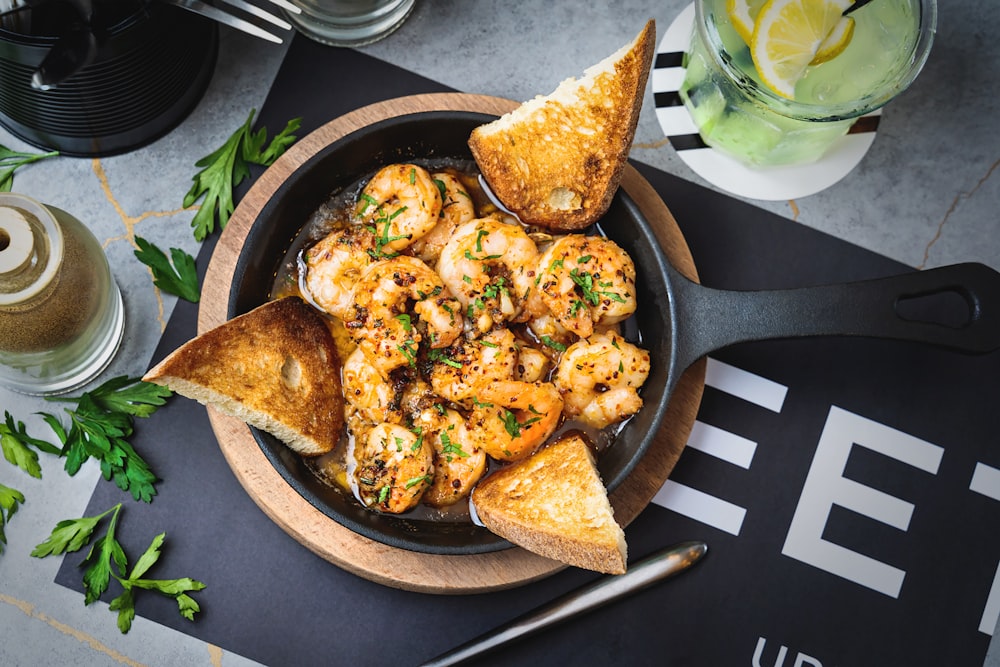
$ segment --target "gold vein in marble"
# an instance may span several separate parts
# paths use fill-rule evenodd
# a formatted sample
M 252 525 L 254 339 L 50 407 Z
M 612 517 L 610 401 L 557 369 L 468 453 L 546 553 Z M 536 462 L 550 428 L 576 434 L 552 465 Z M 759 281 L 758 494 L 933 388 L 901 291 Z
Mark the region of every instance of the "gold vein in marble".
M 923 261 L 916 268 L 921 269 L 925 268 L 928 262 L 932 248 L 942 236 L 944 228 L 953 212 L 957 209 L 961 201 L 971 198 L 982 185 L 987 182 L 1000 165 L 1000 160 L 992 164 L 985 174 L 975 185 L 972 189 L 967 192 L 960 192 L 954 199 L 943 217 L 939 223 L 935 234 L 925 247 Z
M 149 218 L 171 217 L 186 211 L 197 211 L 199 207 L 195 206 L 187 209 L 181 208 L 165 211 L 149 211 L 143 212 L 136 216 L 130 216 L 118 202 L 111 189 L 109 181 L 100 159 L 96 158 L 92 162 L 92 168 L 107 199 L 112 205 L 119 216 L 125 228 L 125 233 L 105 240 L 102 246 L 106 249 L 112 243 L 119 241 L 127 241 L 133 248 L 138 249 L 135 239 L 135 228 L 141 222 Z M 162 291 L 154 285 L 153 287 L 158 309 L 157 321 L 159 322 L 161 333 L 165 330 L 167 323 L 164 311 Z M 147 266 L 147 271 L 152 279 L 152 271 Z
M 791 212 L 791 219 L 794 221 L 798 221 L 800 213 L 800 210 L 795 200 L 791 198 L 788 202 Z
M 95 651 L 103 654 L 119 663 L 135 667 L 144 667 L 142 663 L 135 661 L 105 645 L 95 638 L 85 633 L 60 622 L 45 614 L 36 610 L 33 604 L 4 594 L 0 594 L 0 602 L 7 604 L 18 609 L 30 618 L 42 621 L 54 629 L 83 643 Z

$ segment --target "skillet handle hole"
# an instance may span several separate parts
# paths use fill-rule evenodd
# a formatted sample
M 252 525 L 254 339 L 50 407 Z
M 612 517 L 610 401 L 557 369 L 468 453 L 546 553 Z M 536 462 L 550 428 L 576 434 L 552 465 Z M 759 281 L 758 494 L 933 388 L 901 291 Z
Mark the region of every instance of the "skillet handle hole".
M 903 320 L 933 324 L 954 329 L 961 329 L 971 324 L 977 315 L 976 306 L 964 290 L 946 288 L 941 290 L 927 293 L 903 296 L 896 301 L 895 312 Z

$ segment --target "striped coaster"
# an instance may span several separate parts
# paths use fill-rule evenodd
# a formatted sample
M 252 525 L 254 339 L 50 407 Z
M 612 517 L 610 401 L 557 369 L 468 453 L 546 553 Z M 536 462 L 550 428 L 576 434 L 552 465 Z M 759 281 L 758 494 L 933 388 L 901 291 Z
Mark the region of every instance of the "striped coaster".
M 687 166 L 711 184 L 731 194 L 758 200 L 782 200 L 798 198 L 814 194 L 836 183 L 850 172 L 862 159 L 875 139 L 881 109 L 862 117 L 844 137 L 840 138 L 820 160 L 812 164 L 757 168 L 751 168 L 704 144 L 678 93 L 684 77 L 683 56 L 689 45 L 695 16 L 694 4 L 689 4 L 668 27 L 658 47 L 651 76 L 651 84 L 658 121 L 670 143 Z

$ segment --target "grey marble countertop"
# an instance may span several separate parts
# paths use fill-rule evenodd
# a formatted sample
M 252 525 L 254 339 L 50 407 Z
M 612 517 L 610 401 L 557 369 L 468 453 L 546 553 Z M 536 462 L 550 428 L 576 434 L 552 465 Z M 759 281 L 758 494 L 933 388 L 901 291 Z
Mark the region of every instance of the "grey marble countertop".
M 950 0 L 939 8 L 939 30 L 929 61 L 913 86 L 885 109 L 875 143 L 860 164 L 843 180 L 818 194 L 792 201 L 751 203 L 915 267 L 928 267 L 977 260 L 1000 270 L 1000 98 L 997 94 L 1000 77 L 1000 5 L 990 0 Z M 188 226 L 194 211 L 181 207 L 198 159 L 218 145 L 245 120 L 249 109 L 261 107 L 286 49 L 224 28 L 216 71 L 205 96 L 183 123 L 158 141 L 125 155 L 96 159 L 58 157 L 18 171 L 13 189 L 70 212 L 88 224 L 103 244 L 125 298 L 127 325 L 122 349 L 103 377 L 143 374 L 176 300 L 154 288 L 149 271 L 133 257 L 135 233 L 164 248 L 179 247 L 196 256 L 199 247 Z M 647 18 L 655 18 L 660 35 L 687 4 L 687 0 L 622 0 L 605 3 L 532 0 L 508 4 L 473 0 L 418 0 L 416 10 L 397 33 L 360 50 L 460 90 L 523 100 L 548 91 L 632 39 Z M 20 489 L 28 499 L 6 528 L 8 544 L 0 558 L 0 664 L 7 665 L 223 665 L 251 664 L 247 659 L 138 617 L 129 634 L 120 635 L 110 614 L 85 607 L 79 594 L 53 583 L 59 560 L 30 558 L 31 548 L 45 539 L 58 520 L 81 516 L 101 472 L 90 463 L 72 479 L 50 462 L 39 481 L 2 462 L 0 483 Z M 706 184 L 682 162 L 663 136 L 648 89 L 631 157 L 688 180 Z M 36 430 L 43 428 L 36 412 L 48 409 L 42 400 L 0 390 L 0 406 Z M 0 144 L 16 149 L 33 150 L 0 128 Z M 1000 651 L 995 640 L 986 665 L 1000 667 Z

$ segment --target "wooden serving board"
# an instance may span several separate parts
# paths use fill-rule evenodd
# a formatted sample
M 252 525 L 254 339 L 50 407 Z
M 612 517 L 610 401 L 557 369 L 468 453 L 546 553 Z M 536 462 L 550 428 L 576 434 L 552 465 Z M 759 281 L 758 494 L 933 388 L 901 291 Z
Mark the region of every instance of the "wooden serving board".
M 532 582 L 561 570 L 565 565 L 518 548 L 483 554 L 460 556 L 431 555 L 390 547 L 362 536 L 337 523 L 310 504 L 288 484 L 266 458 L 245 423 L 209 409 L 209 417 L 223 453 L 239 482 L 263 511 L 293 538 L 329 562 L 366 579 L 401 589 L 437 594 L 462 594 L 504 589 Z M 518 103 L 494 97 L 456 93 L 414 95 L 373 104 L 335 119 L 298 141 L 260 177 L 239 204 L 220 237 L 204 281 L 198 323 L 199 334 L 225 322 L 236 262 L 251 226 L 272 194 L 298 167 L 330 143 L 373 122 L 410 113 L 439 110 L 460 110 L 501 115 L 516 107 Z M 636 469 L 610 497 L 619 523 L 626 526 L 647 506 L 675 465 L 694 424 L 704 385 L 704 362 L 697 363 L 684 374 L 676 388 L 659 433 Z M 690 278 L 697 279 L 693 259 L 673 216 L 652 186 L 631 166 L 627 167 L 621 185 L 649 220 L 670 262 Z

